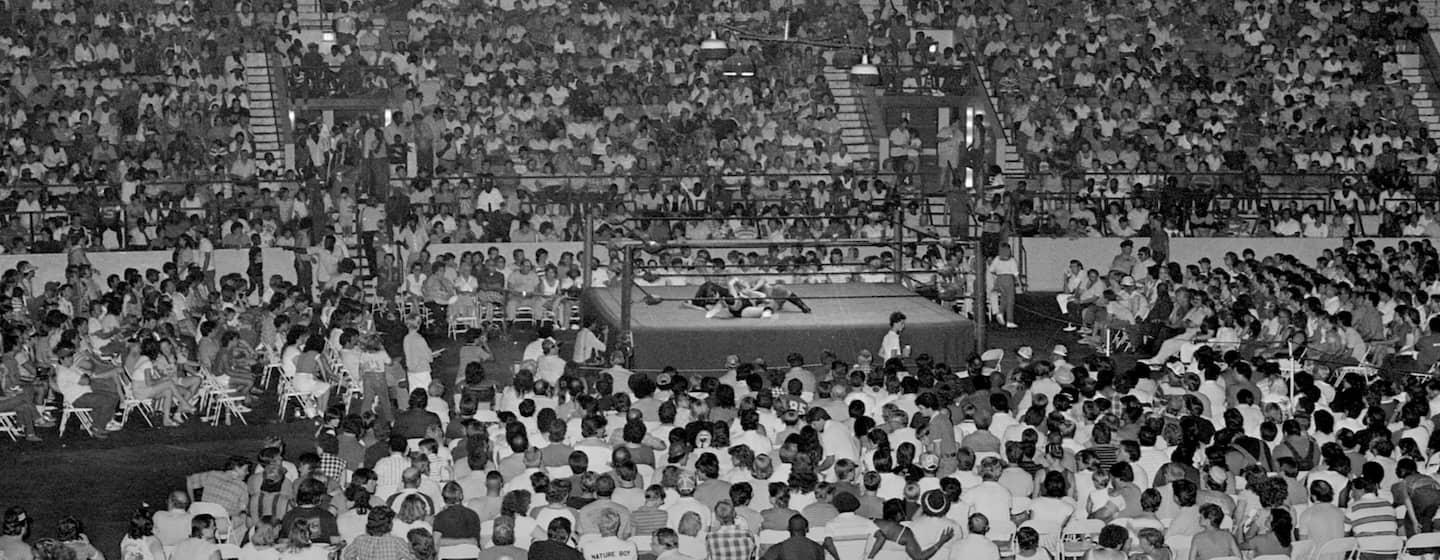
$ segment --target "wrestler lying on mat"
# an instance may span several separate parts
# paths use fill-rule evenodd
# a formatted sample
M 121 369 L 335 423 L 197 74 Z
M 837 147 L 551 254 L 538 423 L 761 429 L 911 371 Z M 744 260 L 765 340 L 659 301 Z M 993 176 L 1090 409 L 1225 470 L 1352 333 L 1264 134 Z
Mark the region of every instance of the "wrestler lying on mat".
M 708 318 L 725 317 L 746 318 L 769 317 L 780 311 L 787 302 L 793 304 L 804 313 L 811 313 L 811 309 L 800 297 L 782 285 L 771 285 L 762 278 L 757 278 L 750 282 L 738 277 L 733 277 L 724 285 L 707 281 L 699 287 L 694 298 L 682 305 L 692 308 L 706 311 Z

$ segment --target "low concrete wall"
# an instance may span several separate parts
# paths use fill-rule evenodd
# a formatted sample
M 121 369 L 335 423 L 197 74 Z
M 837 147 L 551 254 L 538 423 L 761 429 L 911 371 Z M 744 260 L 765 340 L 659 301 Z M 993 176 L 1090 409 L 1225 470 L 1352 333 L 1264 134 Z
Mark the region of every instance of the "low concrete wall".
M 1062 288 L 1064 275 L 1070 260 L 1078 260 L 1086 267 L 1107 271 L 1124 238 L 1024 238 L 1023 243 L 1029 290 L 1034 291 L 1058 291 Z M 1172 238 L 1170 242 L 1170 259 L 1183 265 L 1193 264 L 1206 256 L 1218 266 L 1227 252 L 1239 253 L 1246 249 L 1253 249 L 1258 257 L 1280 254 L 1294 255 L 1302 262 L 1312 263 L 1327 249 L 1337 248 L 1342 244 L 1339 238 Z M 1392 246 L 1403 239 L 1389 238 L 1371 238 L 1380 247 Z M 1133 238 L 1137 247 L 1148 244 L 1147 238 Z
M 158 270 L 173 259 L 173 251 L 125 251 L 121 252 L 88 252 L 89 259 L 101 279 L 111 274 L 122 274 L 126 268 L 134 268 L 142 272 L 152 268 Z M 467 251 L 485 252 L 494 246 L 509 260 L 515 249 L 523 249 L 532 260 L 537 249 L 544 248 L 550 253 L 552 262 L 564 251 L 579 252 L 584 244 L 568 242 L 551 243 L 432 244 L 429 248 L 432 255 L 451 253 L 458 255 Z M 12 269 L 21 261 L 28 261 L 36 266 L 36 288 L 52 281 L 63 283 L 67 257 L 62 253 L 49 254 L 0 254 L 0 271 Z M 264 273 L 266 278 L 277 274 L 289 281 L 295 281 L 295 252 L 286 249 L 266 248 L 262 250 Z M 217 277 L 232 273 L 245 273 L 248 266 L 248 249 L 216 249 L 213 258 Z M 608 252 L 600 251 L 601 260 L 608 260 Z
M 88 252 L 88 258 L 101 279 L 111 274 L 121 274 L 128 268 L 134 268 L 142 272 L 152 268 L 160 271 L 164 263 L 173 261 L 173 251 L 126 251 L 122 252 Z M 68 257 L 62 253 L 49 254 L 10 254 L 0 255 L 0 270 L 12 269 L 21 261 L 28 261 L 36 266 L 36 289 L 42 287 L 48 282 L 65 282 L 64 274 Z M 266 277 L 278 273 L 292 282 L 295 278 L 294 253 L 286 249 L 268 248 L 262 250 L 263 265 Z M 218 276 L 233 273 L 245 273 L 248 266 L 248 249 L 216 249 L 212 258 Z

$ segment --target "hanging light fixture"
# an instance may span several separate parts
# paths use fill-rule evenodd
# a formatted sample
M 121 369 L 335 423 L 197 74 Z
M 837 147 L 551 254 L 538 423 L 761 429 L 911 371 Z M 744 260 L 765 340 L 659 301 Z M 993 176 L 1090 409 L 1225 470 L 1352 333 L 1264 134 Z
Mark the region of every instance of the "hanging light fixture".
M 703 58 L 709 60 L 723 60 L 731 54 L 729 44 L 719 38 L 716 32 L 712 31 L 709 38 L 704 40 L 700 44 L 700 53 Z
M 861 61 L 850 68 L 849 73 L 852 80 L 861 85 L 868 86 L 877 86 L 880 82 L 880 73 L 878 67 L 871 63 L 869 54 L 862 55 Z

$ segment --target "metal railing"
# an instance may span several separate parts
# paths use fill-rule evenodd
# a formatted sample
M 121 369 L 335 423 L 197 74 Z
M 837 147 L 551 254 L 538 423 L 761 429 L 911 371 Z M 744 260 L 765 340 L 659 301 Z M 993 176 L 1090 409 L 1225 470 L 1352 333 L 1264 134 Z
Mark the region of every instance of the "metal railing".
M 293 99 L 351 98 L 386 98 L 391 94 L 392 88 L 397 82 L 398 75 L 386 67 L 355 64 L 347 64 L 335 66 L 313 67 L 294 65 L 289 67 L 287 76 L 288 88 Z
M 954 64 L 943 64 L 939 63 L 903 65 L 882 63 L 878 66 L 881 72 L 881 85 L 877 89 L 882 95 L 917 95 L 932 96 L 936 95 L 957 96 L 966 95 L 978 85 L 983 89 L 983 84 L 977 83 L 973 76 L 973 65 L 965 61 L 958 61 Z M 905 86 L 904 81 L 908 78 L 917 78 L 918 86 Z M 937 83 L 943 78 L 945 82 Z
M 1372 171 L 1367 173 L 1345 172 L 1310 173 L 1289 171 L 1252 173 L 1228 171 L 1200 172 L 1134 171 L 1108 172 L 1083 172 L 1075 172 L 1046 174 L 1036 173 L 1009 173 L 1004 176 L 1008 184 L 1015 185 L 1024 180 L 1030 190 L 1040 189 L 1044 183 L 1058 179 L 1063 192 L 1078 196 L 1085 195 L 1089 185 L 1093 183 L 1097 188 L 1099 197 L 1105 197 L 1112 178 L 1122 193 L 1160 189 L 1172 185 L 1181 189 L 1200 189 L 1268 197 L 1274 192 L 1304 192 L 1329 194 L 1347 185 L 1353 185 L 1361 198 L 1370 190 L 1393 185 L 1408 192 L 1421 193 L 1435 190 L 1437 174 L 1402 171 L 1386 172 Z

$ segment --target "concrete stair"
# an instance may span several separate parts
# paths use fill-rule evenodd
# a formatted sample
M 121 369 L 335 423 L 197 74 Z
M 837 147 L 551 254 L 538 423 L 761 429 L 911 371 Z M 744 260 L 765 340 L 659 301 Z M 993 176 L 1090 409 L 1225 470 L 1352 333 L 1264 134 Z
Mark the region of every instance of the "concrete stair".
M 1024 161 L 1019 152 L 1019 146 L 1014 145 L 1020 139 L 1008 137 L 1004 131 L 995 130 L 993 134 L 997 159 L 1002 171 L 1007 174 L 1020 174 L 1025 172 Z M 979 70 L 991 107 L 995 107 L 998 112 L 1001 105 L 996 93 L 995 85 L 988 74 L 988 70 L 982 67 Z M 1007 129 L 1011 128 L 1008 115 L 998 114 L 992 119 L 987 119 Z
M 1397 56 L 1404 80 L 1416 88 L 1416 92 L 1413 99 L 1421 120 L 1425 125 L 1431 139 L 1440 139 L 1440 93 L 1430 86 L 1424 75 L 1424 59 L 1419 53 L 1401 52 Z M 1440 32 L 1432 31 L 1428 40 L 1435 41 L 1440 45 Z M 1440 19 L 1427 15 L 1427 19 Z
M 847 68 L 826 67 L 824 74 L 838 108 L 836 117 L 842 124 L 841 134 L 842 140 L 849 153 L 856 161 L 873 160 L 877 158 L 878 148 L 868 120 L 864 104 L 863 94 L 851 80 Z
M 250 103 L 249 111 L 251 115 L 250 128 L 256 151 L 254 155 L 257 163 L 263 162 L 266 154 L 273 154 L 275 160 L 284 164 L 286 169 L 295 169 L 294 150 L 286 150 L 283 135 L 283 119 L 289 116 L 280 114 L 285 104 L 276 94 L 268 55 L 263 52 L 249 52 L 244 55 L 246 88 Z

